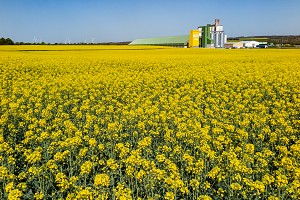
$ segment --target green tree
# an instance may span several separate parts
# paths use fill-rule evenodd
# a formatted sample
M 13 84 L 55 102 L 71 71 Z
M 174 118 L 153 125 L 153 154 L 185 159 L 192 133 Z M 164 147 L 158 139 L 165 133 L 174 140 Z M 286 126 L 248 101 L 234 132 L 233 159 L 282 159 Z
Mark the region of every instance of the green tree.
M 1 38 L 0 41 L 0 45 L 5 45 L 5 41 L 6 43 L 5 38 Z
M 6 38 L 5 40 L 5 38 L 1 38 L 0 41 L 0 45 L 14 45 L 14 43 L 10 38 Z
M 6 41 L 6 45 L 14 45 L 13 39 L 12 41 L 10 38 L 7 38 Z

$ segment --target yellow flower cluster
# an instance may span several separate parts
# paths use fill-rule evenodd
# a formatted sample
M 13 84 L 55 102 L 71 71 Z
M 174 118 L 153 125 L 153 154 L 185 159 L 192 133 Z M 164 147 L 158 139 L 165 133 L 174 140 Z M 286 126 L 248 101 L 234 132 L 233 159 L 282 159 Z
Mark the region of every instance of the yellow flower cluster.
M 108 187 L 110 184 L 110 177 L 106 174 L 97 174 L 95 177 L 94 184 L 96 187 L 99 186 Z
M 201 49 L 187 49 L 156 47 L 102 46 L 41 46 L 0 46 L 0 199 L 171 199 L 300 199 L 300 50 L 257 49 L 245 50 Z

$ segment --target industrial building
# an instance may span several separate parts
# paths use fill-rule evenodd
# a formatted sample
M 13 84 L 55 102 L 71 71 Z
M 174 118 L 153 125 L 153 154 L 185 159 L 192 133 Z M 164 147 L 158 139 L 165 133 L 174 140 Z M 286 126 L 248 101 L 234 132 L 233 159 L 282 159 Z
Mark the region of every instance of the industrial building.
M 141 39 L 137 39 L 131 42 L 129 45 L 148 45 L 165 46 L 186 47 L 193 48 L 197 48 L 201 47 L 204 48 L 224 48 L 224 44 L 226 43 L 227 37 L 224 33 L 222 24 L 221 26 L 220 24 L 220 20 L 216 19 L 214 24 L 208 24 L 205 26 L 200 26 L 195 30 L 191 30 L 189 35 L 179 36 L 163 37 L 149 38 Z
M 198 28 L 200 36 L 200 47 L 207 47 L 224 48 L 224 45 L 227 41 L 227 36 L 224 34 L 223 27 L 224 26 L 220 25 L 220 21 L 221 20 L 217 19 L 215 20 L 215 24 L 211 25 L 212 24 L 208 24 L 205 26 L 199 26 Z
M 243 47 L 246 48 L 254 48 L 260 44 L 259 42 L 255 41 L 240 41 L 243 43 Z
M 260 43 L 261 42 L 253 41 L 240 41 L 236 42 L 228 42 L 224 44 L 224 47 L 227 48 L 254 48 L 259 47 Z M 264 46 L 264 47 L 265 48 L 267 45 Z
M 146 45 L 163 46 L 181 47 L 185 47 L 188 45 L 189 41 L 189 35 L 183 35 L 185 36 L 180 36 L 162 37 L 151 38 L 141 39 L 137 39 L 131 42 L 129 45 Z
M 239 48 L 243 48 L 243 43 L 241 42 L 228 42 L 224 44 L 224 47 L 229 49 L 236 48 L 234 49 Z

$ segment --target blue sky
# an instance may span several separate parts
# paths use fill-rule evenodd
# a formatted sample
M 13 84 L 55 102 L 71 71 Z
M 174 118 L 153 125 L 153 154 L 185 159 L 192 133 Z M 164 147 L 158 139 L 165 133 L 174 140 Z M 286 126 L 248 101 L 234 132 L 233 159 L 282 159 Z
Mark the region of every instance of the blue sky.
M 0 0 L 0 37 L 9 37 L 15 41 L 33 42 L 35 38 L 48 43 L 61 42 L 68 40 L 72 42 L 91 42 L 128 41 L 139 38 L 166 36 L 185 35 L 189 34 L 189 30 L 194 29 L 201 25 L 205 25 L 208 23 L 214 23 L 214 19 L 219 18 L 222 25 L 224 25 L 224 30 L 229 37 L 236 36 L 269 35 L 278 35 L 282 34 L 289 35 L 300 35 L 300 0 L 189 0 Z

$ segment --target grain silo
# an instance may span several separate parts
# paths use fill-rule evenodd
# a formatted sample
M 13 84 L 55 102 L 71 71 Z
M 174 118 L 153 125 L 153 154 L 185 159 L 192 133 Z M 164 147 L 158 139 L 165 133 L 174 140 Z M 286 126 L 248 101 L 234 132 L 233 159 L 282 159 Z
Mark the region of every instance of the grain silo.
M 215 23 L 213 25 L 209 24 L 208 24 L 205 26 L 199 26 L 198 29 L 200 33 L 200 47 L 204 47 L 205 48 L 207 47 L 224 48 L 225 40 L 226 40 L 226 36 L 224 33 L 223 27 L 224 26 L 220 25 L 220 21 L 219 19 L 215 19 Z

